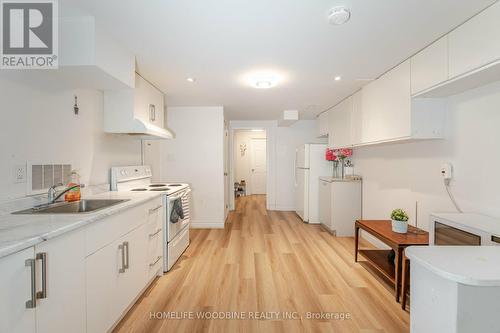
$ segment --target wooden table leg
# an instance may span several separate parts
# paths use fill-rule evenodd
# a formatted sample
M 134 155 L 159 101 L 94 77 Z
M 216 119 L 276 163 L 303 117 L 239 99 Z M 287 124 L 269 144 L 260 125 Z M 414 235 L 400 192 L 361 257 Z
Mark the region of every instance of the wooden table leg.
M 408 258 L 407 259 L 403 252 L 403 260 L 402 267 L 403 271 L 402 272 L 402 296 L 401 305 L 403 310 L 406 310 L 407 296 L 409 284 L 410 264 L 410 262 Z
M 354 256 L 355 258 L 355 262 L 359 261 L 358 260 L 358 254 L 359 236 L 359 229 L 361 229 L 357 226 L 355 226 L 355 252 Z
M 401 275 L 402 254 L 403 251 L 401 249 L 397 248 L 398 249 L 395 249 L 395 277 L 395 296 L 396 302 L 399 302 L 400 289 Z

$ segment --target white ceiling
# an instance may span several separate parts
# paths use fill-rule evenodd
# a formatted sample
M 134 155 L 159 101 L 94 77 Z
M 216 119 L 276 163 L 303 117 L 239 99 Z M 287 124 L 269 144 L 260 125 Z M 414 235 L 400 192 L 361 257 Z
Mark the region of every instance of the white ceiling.
M 74 4 L 95 17 L 116 38 L 136 54 L 138 71 L 166 92 L 168 106 L 224 105 L 229 120 L 251 120 L 278 119 L 284 109 L 299 109 L 303 119 L 310 118 L 354 92 L 366 82 L 358 79 L 375 78 L 489 5 L 494 0 L 344 0 L 150 0 L 146 1 L 120 0 L 65 0 L 60 2 L 63 14 Z M 272 89 L 255 89 L 242 84 L 241 79 L 250 70 L 272 69 L 284 75 L 284 81 Z M 348 5 L 353 15 L 347 24 L 340 26 L 329 25 L 327 20 L 328 10 L 337 5 Z M 186 81 L 186 77 L 196 77 L 195 84 Z M 343 79 L 338 83 L 332 79 L 339 74 Z

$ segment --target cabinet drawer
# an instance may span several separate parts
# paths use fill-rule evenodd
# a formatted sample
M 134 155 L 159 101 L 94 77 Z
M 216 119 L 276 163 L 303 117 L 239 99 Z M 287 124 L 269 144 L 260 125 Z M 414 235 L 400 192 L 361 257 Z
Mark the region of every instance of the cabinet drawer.
M 141 205 L 129 209 L 89 225 L 86 230 L 86 254 L 87 256 L 95 252 L 99 249 L 107 245 L 141 225 L 146 223 L 150 219 L 151 211 L 155 214 L 160 214 L 162 209 L 156 209 L 163 204 L 162 203 L 161 198 L 156 198 Z

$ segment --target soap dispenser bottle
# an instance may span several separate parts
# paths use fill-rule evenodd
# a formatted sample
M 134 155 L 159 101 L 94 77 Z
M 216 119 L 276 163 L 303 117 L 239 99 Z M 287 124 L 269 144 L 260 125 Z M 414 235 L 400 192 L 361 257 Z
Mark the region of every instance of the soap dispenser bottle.
M 81 198 L 81 193 L 80 186 L 76 186 L 76 185 L 80 185 L 80 176 L 77 170 L 72 170 L 71 173 L 71 181 L 66 185 L 69 187 L 75 186 L 75 187 L 68 191 L 65 195 L 65 200 L 66 202 L 79 201 Z

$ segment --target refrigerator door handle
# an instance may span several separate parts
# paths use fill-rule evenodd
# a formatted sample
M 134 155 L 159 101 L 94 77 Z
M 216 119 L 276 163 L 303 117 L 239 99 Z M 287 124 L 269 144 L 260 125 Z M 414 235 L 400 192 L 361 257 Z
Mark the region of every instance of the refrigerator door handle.
M 297 158 L 298 150 L 297 148 L 295 152 L 294 165 L 294 186 L 297 187 Z

